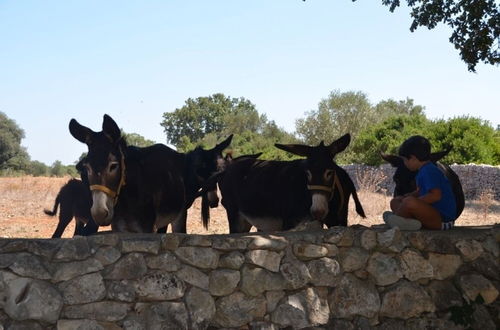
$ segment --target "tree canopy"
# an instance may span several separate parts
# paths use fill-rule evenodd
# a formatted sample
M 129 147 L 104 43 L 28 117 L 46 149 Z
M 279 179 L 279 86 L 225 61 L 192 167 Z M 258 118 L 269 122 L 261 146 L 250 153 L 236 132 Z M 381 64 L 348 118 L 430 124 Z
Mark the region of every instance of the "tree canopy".
M 380 123 L 373 125 L 361 133 L 351 146 L 354 156 L 351 162 L 373 165 L 380 165 L 383 161 L 380 156 L 380 152 L 397 154 L 399 147 L 404 140 L 413 135 L 423 135 L 431 141 L 432 151 L 440 151 L 451 148 L 451 152 L 442 161 L 446 163 L 456 163 L 463 164 L 474 163 L 495 165 L 500 164 L 500 134 L 486 121 L 472 117 L 457 117 L 446 120 L 441 119 L 433 121 L 429 120 L 423 115 L 416 115 L 410 116 L 401 115 L 391 117 Z
M 257 131 L 267 119 L 263 116 L 259 116 L 254 104 L 243 98 L 230 98 L 221 93 L 217 93 L 207 97 L 199 97 L 195 99 L 189 98 L 183 107 L 176 109 L 172 112 L 164 113 L 162 125 L 167 137 L 167 142 L 177 147 L 180 143 L 185 144 L 185 136 L 192 142 L 199 141 L 206 135 L 212 133 L 220 136 L 227 135 L 228 130 L 235 134 L 248 130 Z
M 24 137 L 24 131 L 19 127 L 15 121 L 7 117 L 7 115 L 0 111 L 0 168 L 6 166 L 7 161 L 11 160 L 15 157 L 25 157 L 27 153 L 21 145 L 21 141 Z
M 155 142 L 147 139 L 141 135 L 136 133 L 126 133 L 122 131 L 122 135 L 125 139 L 128 145 L 131 145 L 139 147 L 146 147 L 155 144 Z
M 423 107 L 419 105 L 414 105 L 414 100 L 407 98 L 406 100 L 396 101 L 392 99 L 385 100 L 380 102 L 376 105 L 372 106 L 366 94 L 360 91 L 355 91 L 341 92 L 336 90 L 331 92 L 328 98 L 321 100 L 318 106 L 318 110 L 313 110 L 306 113 L 306 117 L 296 121 L 296 131 L 306 144 L 314 145 L 323 140 L 326 143 L 330 143 L 334 140 L 347 133 L 351 133 L 351 141 L 356 140 L 359 134 L 375 124 L 393 116 L 400 115 L 408 116 L 419 115 L 423 115 Z M 353 149 L 348 147 L 345 151 L 338 155 L 339 162 L 350 162 L 354 158 Z
M 211 148 L 222 139 L 234 133 L 231 148 L 234 156 L 263 152 L 263 156 L 272 159 L 290 159 L 292 156 L 274 147 L 274 143 L 292 143 L 297 141 L 294 135 L 277 126 L 275 122 L 267 119 L 265 115 L 259 114 L 254 104 L 244 98 L 232 98 L 221 93 L 217 93 L 210 96 L 187 100 L 184 106 L 168 113 L 164 113 L 162 125 L 167 136 L 167 141 L 172 144 L 181 152 L 187 152 L 194 149 L 198 145 L 207 148 Z
M 413 20 L 409 30 L 413 32 L 420 26 L 426 27 L 431 30 L 440 23 L 448 25 L 453 31 L 449 40 L 460 53 L 461 58 L 467 65 L 469 71 L 475 72 L 476 65 L 480 62 L 495 65 L 500 63 L 500 2 L 493 0 L 407 0 L 407 4 L 411 9 L 411 16 Z M 382 4 L 389 6 L 389 10 L 393 12 L 395 8 L 400 6 L 400 0 L 382 0 Z

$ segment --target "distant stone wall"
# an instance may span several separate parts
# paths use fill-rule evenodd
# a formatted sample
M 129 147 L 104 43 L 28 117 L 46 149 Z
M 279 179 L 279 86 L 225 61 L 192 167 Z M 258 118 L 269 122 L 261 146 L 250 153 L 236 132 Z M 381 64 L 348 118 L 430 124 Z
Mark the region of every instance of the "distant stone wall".
M 500 166 L 480 165 L 471 164 L 467 165 L 460 165 L 454 164 L 450 166 L 455 173 L 459 176 L 466 199 L 477 199 L 485 191 L 490 191 L 496 200 L 500 200 Z M 385 164 L 378 167 L 356 164 L 342 166 L 349 174 L 357 186 L 363 185 L 372 187 L 376 185 L 380 190 L 392 195 L 394 188 L 394 184 L 392 178 L 395 170 L 392 166 Z
M 335 228 L 323 230 L 269 234 L 221 235 L 150 234 L 144 235 L 102 233 L 94 236 L 69 239 L 0 239 L 0 329 L 201 329 L 214 328 L 257 329 L 303 328 L 330 329 L 463 329 L 454 322 L 470 317 L 476 329 L 494 329 L 500 325 L 500 273 L 499 256 L 500 226 L 485 229 L 459 228 L 444 232 L 402 232 L 397 229 Z

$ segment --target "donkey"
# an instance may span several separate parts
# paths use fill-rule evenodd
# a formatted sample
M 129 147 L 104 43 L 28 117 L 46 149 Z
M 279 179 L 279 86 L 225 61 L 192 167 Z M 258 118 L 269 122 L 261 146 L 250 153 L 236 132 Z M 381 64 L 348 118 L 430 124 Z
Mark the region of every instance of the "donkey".
M 56 198 L 52 211 L 47 209 L 44 210 L 45 214 L 52 216 L 56 216 L 58 207 L 60 206 L 59 218 L 59 222 L 55 231 L 52 236 L 52 238 L 60 238 L 70 221 L 74 218 L 76 222 L 75 226 L 74 235 L 79 235 L 86 236 L 97 232 L 98 228 L 92 218 L 90 212 L 92 201 L 90 191 L 87 184 L 77 179 L 70 179 L 60 190 Z
M 346 171 L 339 167 L 333 160 L 336 154 L 344 150 L 350 142 L 350 135 L 346 134 L 326 147 L 322 141 L 318 146 L 274 144 L 278 148 L 306 158 L 298 160 L 286 161 L 267 161 L 250 158 L 243 159 L 228 166 L 219 183 L 222 197 L 222 203 L 226 210 L 231 233 L 248 232 L 252 225 L 260 231 L 275 231 L 292 229 L 302 221 L 318 220 L 329 227 L 339 225 L 346 226 L 349 198 L 351 193 L 355 202 L 357 213 L 365 217 L 363 209 L 359 200 L 353 183 Z
M 399 157 L 400 156 L 380 153 L 382 158 L 396 168 L 395 172 L 393 176 L 393 181 L 395 182 L 394 197 L 401 196 L 412 192 L 416 190 L 416 179 L 417 172 L 410 171 L 404 164 L 403 160 Z M 457 174 L 447 165 L 438 161 L 446 156 L 451 151 L 451 147 L 447 150 L 433 153 L 431 153 L 430 159 L 443 173 L 446 176 L 450 183 L 455 197 L 457 209 L 457 219 L 463 211 L 465 204 L 465 199 L 464 194 L 460 180 Z
M 126 232 L 152 232 L 173 223 L 173 230 L 177 232 L 186 232 L 187 209 L 193 202 L 204 180 L 217 170 L 217 162 L 212 162 L 213 158 L 222 157 L 222 150 L 228 146 L 231 140 L 231 136 L 211 150 L 203 150 L 199 148 L 187 154 L 180 153 L 162 144 L 157 144 L 143 148 L 127 145 L 115 121 L 109 115 L 104 115 L 103 120 L 102 131 L 96 132 L 80 124 L 74 119 L 70 120 L 69 129 L 72 136 L 88 146 L 88 153 L 83 164 L 87 173 L 92 197 L 91 215 L 96 223 L 101 226 L 111 225 L 113 231 Z
M 217 172 L 210 177 L 206 180 L 198 194 L 202 196 L 201 211 L 202 219 L 205 229 L 207 229 L 209 224 L 210 216 L 210 208 L 216 208 L 218 205 L 219 199 L 217 195 L 217 183 L 222 180 L 226 167 L 235 162 L 239 161 L 243 159 L 256 159 L 262 155 L 262 153 L 258 153 L 254 154 L 244 155 L 234 158 L 233 159 L 232 153 L 228 152 L 221 163 L 218 159 L 218 165 Z M 208 196 L 207 198 L 203 198 L 203 196 Z M 205 194 L 206 191 L 209 194 Z

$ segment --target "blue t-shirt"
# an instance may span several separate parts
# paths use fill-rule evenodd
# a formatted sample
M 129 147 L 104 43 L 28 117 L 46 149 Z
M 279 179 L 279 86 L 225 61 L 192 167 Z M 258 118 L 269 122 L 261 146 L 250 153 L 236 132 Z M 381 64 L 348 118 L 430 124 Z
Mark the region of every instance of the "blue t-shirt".
M 452 190 L 451 185 L 446 177 L 439 169 L 436 165 L 430 162 L 421 167 L 416 177 L 416 182 L 419 189 L 419 195 L 422 196 L 427 194 L 431 190 L 437 188 L 441 190 L 441 199 L 431 205 L 439 211 L 443 219 L 443 222 L 447 222 L 455 220 L 457 211 L 456 208 L 456 202 L 454 194 Z

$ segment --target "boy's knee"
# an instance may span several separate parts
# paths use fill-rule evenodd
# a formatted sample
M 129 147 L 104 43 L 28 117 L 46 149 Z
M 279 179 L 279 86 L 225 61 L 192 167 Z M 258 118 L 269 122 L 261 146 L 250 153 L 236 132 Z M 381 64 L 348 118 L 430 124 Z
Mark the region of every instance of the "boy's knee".
M 411 196 L 410 197 L 406 197 L 403 201 L 404 205 L 409 208 L 414 208 L 418 207 L 418 202 L 419 202 L 418 198 Z

